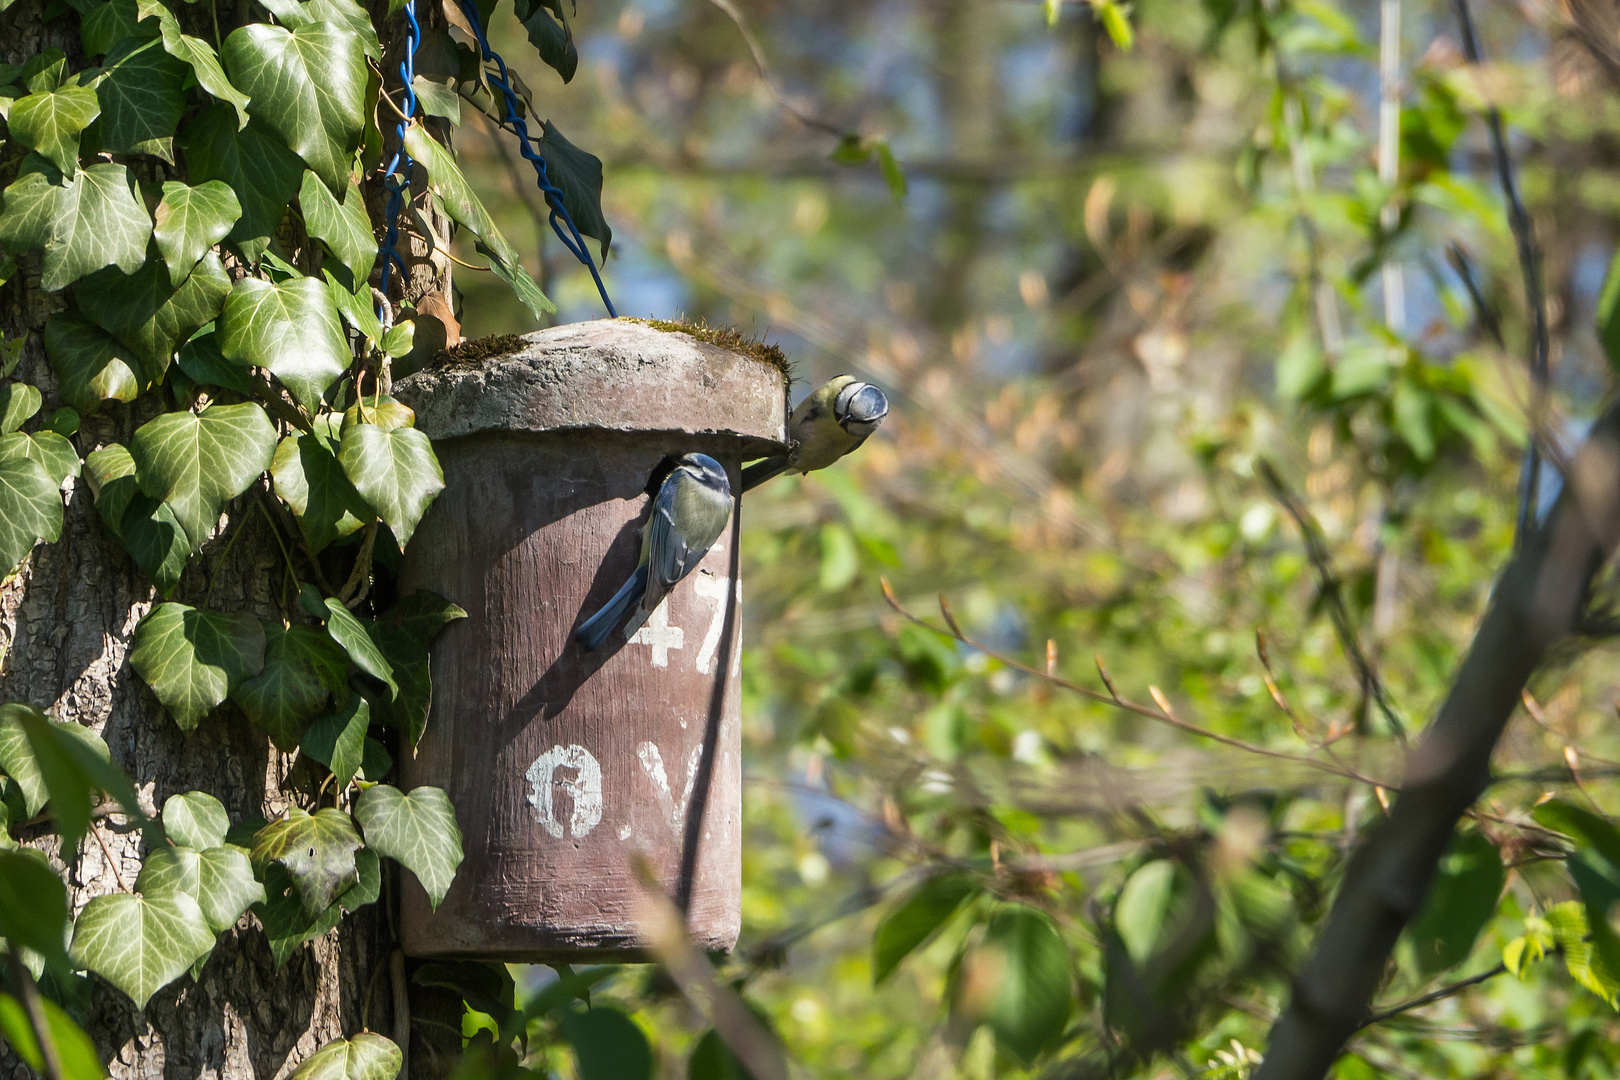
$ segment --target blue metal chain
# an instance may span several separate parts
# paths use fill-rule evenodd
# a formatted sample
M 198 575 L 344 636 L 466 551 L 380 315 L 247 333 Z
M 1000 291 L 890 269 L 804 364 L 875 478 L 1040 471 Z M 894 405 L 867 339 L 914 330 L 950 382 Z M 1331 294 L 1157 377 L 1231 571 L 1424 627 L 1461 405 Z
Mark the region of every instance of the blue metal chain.
M 404 89 L 404 104 L 401 117 L 396 126 L 396 149 L 385 171 L 383 185 L 388 194 L 385 213 L 386 231 L 381 251 L 384 260 L 381 273 L 380 290 L 385 298 L 388 294 L 391 271 L 397 264 L 402 280 L 406 277 L 407 269 L 397 246 L 399 237 L 398 220 L 409 187 L 411 170 L 414 162 L 406 152 L 404 142 L 408 118 L 416 114 L 417 100 L 414 90 L 414 57 L 421 41 L 421 30 L 415 13 L 415 0 L 408 0 L 404 9 L 408 24 L 407 48 L 399 69 Z M 379 318 L 386 317 L 385 305 L 379 303 Z
M 564 206 L 562 191 L 550 182 L 545 159 L 534 150 L 527 125 L 518 108 L 519 98 L 509 85 L 507 69 L 503 59 L 490 47 L 479 12 L 473 0 L 460 0 L 460 6 L 477 38 L 484 62 L 494 61 L 499 70 L 498 74 L 486 71 L 486 77 L 501 91 L 505 112 L 504 122 L 510 125 L 518 137 L 521 155 L 531 163 L 536 174 L 538 188 L 544 195 L 550 210 L 549 223 L 559 239 L 570 252 L 589 269 L 600 296 L 610 316 L 616 318 L 616 311 L 582 235 Z

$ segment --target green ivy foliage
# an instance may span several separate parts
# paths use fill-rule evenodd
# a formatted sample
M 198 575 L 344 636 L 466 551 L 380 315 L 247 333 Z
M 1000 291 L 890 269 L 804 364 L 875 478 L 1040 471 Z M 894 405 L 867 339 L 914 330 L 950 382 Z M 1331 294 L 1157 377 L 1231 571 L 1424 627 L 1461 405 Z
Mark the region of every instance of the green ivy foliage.
M 421 740 L 430 712 L 429 650 L 436 633 L 465 612 L 423 592 L 383 610 L 368 603 L 376 544 L 404 547 L 444 482 L 431 442 L 387 391 L 396 368 L 413 353 L 416 311 L 396 293 L 379 306 L 382 164 L 395 148 L 399 88 L 381 77 L 400 63 L 381 42 L 405 42 L 400 2 L 371 11 L 354 0 L 263 0 L 269 18 L 220 31 L 216 13 L 159 0 L 68 0 L 60 12 L 77 21 L 82 52 L 51 50 L 0 70 L 0 283 L 54 294 L 41 335 L 55 387 L 35 386 L 15 376 L 22 342 L 6 342 L 0 397 L 0 573 L 10 573 L 63 530 L 63 484 L 84 477 L 103 528 L 152 584 L 155 602 L 136 627 L 128 660 L 176 726 L 189 734 L 228 700 L 283 751 L 297 750 L 331 772 L 315 801 L 269 822 L 234 822 L 207 791 L 177 793 L 150 819 L 97 735 L 23 705 L 0 705 L 0 943 L 46 985 L 92 971 L 137 1004 L 206 963 L 217 937 L 253 910 L 278 961 L 380 895 L 382 857 L 406 867 L 438 905 L 462 861 L 460 828 L 444 791 L 382 784 L 394 765 L 377 729 L 392 728 L 407 748 Z M 421 13 L 436 54 L 459 57 L 460 79 L 419 80 L 424 106 L 404 131 L 403 148 L 417 161 L 412 213 L 454 221 L 536 316 L 555 311 L 466 181 L 445 136 L 483 84 L 478 52 L 452 39 L 439 7 Z M 275 535 L 300 602 L 277 621 L 221 607 L 170 600 L 188 564 L 209 545 L 229 545 L 258 515 Z M 70 914 L 60 877 L 45 858 L 13 837 L 16 826 L 48 824 L 73 851 L 104 798 L 144 830 L 147 853 L 137 879 Z M 600 209 L 601 163 L 546 125 L 542 142 L 571 211 L 605 251 L 611 236 Z M 292 1074 L 308 1080 L 388 1080 L 401 1069 L 401 1051 L 384 1037 L 365 1033 L 324 1046 Z M 88 1040 L 55 1001 L 46 1000 L 49 1034 L 70 1080 L 104 1075 Z M 568 79 L 578 59 L 561 5 L 523 12 L 542 54 Z M 0 1034 L 38 1071 L 42 1046 L 23 995 L 0 994 Z M 106 410 L 144 418 L 126 444 L 88 442 L 79 419 Z M 322 573 L 320 558 L 347 568 L 337 588 Z M 53 390 L 63 407 L 41 412 Z

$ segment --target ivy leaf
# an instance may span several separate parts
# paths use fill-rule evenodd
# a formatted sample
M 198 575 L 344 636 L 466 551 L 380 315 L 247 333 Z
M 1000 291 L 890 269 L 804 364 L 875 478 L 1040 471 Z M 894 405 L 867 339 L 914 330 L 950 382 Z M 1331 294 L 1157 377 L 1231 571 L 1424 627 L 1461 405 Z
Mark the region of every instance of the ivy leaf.
M 55 970 L 68 971 L 70 967 L 64 945 L 66 931 L 69 923 L 66 887 L 41 852 L 30 848 L 0 851 L 0 937 L 17 946 L 28 948 L 42 956 Z
M 379 721 L 404 733 L 409 746 L 416 746 L 428 724 L 432 693 L 429 645 L 447 623 L 466 616 L 463 609 L 426 590 L 420 590 L 398 603 L 371 624 L 371 634 L 391 666 L 400 689 L 394 702 L 376 702 Z
M 336 442 L 318 429 L 315 433 L 293 433 L 281 440 L 271 465 L 276 493 L 292 510 L 302 532 L 312 551 L 319 552 L 334 540 L 353 534 L 375 516 L 347 478 L 338 459 Z
M 161 382 L 176 349 L 200 328 L 215 319 L 231 290 L 230 280 L 217 253 L 207 252 L 178 287 L 173 286 L 164 264 L 156 258 L 150 259 L 131 276 L 109 267 L 90 275 L 78 286 L 77 297 L 85 315 L 129 346 L 143 363 L 148 382 Z
M 365 98 L 368 73 L 364 42 L 352 29 L 331 22 L 312 22 L 294 30 L 258 23 L 241 27 L 231 33 L 223 45 L 222 58 L 233 83 L 253 99 L 255 116 L 268 123 L 336 195 L 349 183 L 349 161 L 358 145 L 365 122 Z
M 41 465 L 58 489 L 69 476 L 77 476 L 80 472 L 80 462 L 76 451 L 67 439 L 51 431 L 31 433 L 14 432 L 0 437 L 0 462 L 15 460 L 32 460 Z
M 165 801 L 161 810 L 161 819 L 166 835 L 177 844 L 200 851 L 224 845 L 230 828 L 229 817 L 223 805 L 213 796 L 203 791 L 190 791 L 171 796 Z
M 349 179 L 340 202 L 313 171 L 306 171 L 300 189 L 299 200 L 308 234 L 325 243 L 328 249 L 350 272 L 353 283 L 365 283 L 369 278 L 379 250 L 362 194 L 353 179 Z
M 323 912 L 346 890 L 359 880 L 354 854 L 363 844 L 349 816 L 333 808 L 322 808 L 313 816 L 294 806 L 283 819 L 268 825 L 255 836 L 251 855 L 253 864 L 261 870 L 271 862 L 280 864 L 292 879 L 307 915 Z
M 15 458 L 0 463 L 0 573 L 9 573 L 28 555 L 37 541 L 55 542 L 59 538 L 63 519 L 62 503 L 57 484 L 38 462 L 25 458 Z
M 203 40 L 184 34 L 173 14 L 163 9 L 159 15 L 160 34 L 166 52 L 191 67 L 199 85 L 220 102 L 229 104 L 237 112 L 237 129 L 247 128 L 250 119 L 247 109 L 250 99 L 233 85 L 225 74 L 215 50 Z
M 401 428 L 414 427 L 415 416 L 414 411 L 391 396 L 380 395 L 369 399 L 362 396 L 361 400 L 344 412 L 340 432 L 344 432 L 356 424 L 374 424 L 386 433 Z
M 223 181 L 211 180 L 195 186 L 169 180 L 162 185 L 163 196 L 154 214 L 154 236 L 168 269 L 170 285 L 178 286 L 208 250 L 224 240 L 242 213 L 242 208 L 234 192 Z
M 231 695 L 247 716 L 284 751 L 297 747 L 310 721 L 326 707 L 329 696 L 345 691 L 349 663 L 343 652 L 322 628 L 307 626 L 282 627 L 279 622 L 264 622 L 265 644 L 263 669 L 257 676 L 243 682 Z
M 360 36 L 366 56 L 380 64 L 381 52 L 376 31 L 366 10 L 352 0 L 271 0 L 265 5 L 286 28 L 297 29 L 319 22 L 336 23 Z
M 329 292 L 335 305 L 345 321 L 367 339 L 366 349 L 380 342 L 384 335 L 377 314 L 373 308 L 368 285 L 364 282 L 359 283 L 358 291 L 351 291 L 343 285 L 332 271 L 323 268 Z
M 429 135 L 422 124 L 407 126 L 404 140 L 407 151 L 428 174 L 429 187 L 441 198 L 446 214 L 477 236 L 493 270 L 514 289 L 519 298 L 538 319 L 554 313 L 556 309 L 523 267 L 516 251 L 501 233 L 461 172 L 449 150 Z
M 461 837 L 454 810 L 446 793 L 439 788 L 423 786 L 413 789 L 408 795 L 389 785 L 380 784 L 363 791 L 354 803 L 354 816 L 363 831 L 367 845 L 383 856 L 391 858 L 412 871 L 427 893 L 431 904 L 435 909 L 448 891 L 463 857 Z
M 116 442 L 91 452 L 85 459 L 86 474 L 95 497 L 96 508 L 105 526 L 115 535 L 119 535 L 124 512 L 138 493 L 134 462 L 125 447 Z
M 131 501 L 120 522 L 119 529 L 125 548 L 145 576 L 157 586 L 163 599 L 168 599 L 179 582 L 191 551 L 190 542 L 169 505 L 138 492 Z
M 101 112 L 96 90 L 92 86 L 66 85 L 44 92 L 34 92 L 12 103 L 8 119 L 11 136 L 20 144 L 38 152 L 71 180 L 76 174 L 78 165 L 79 135 Z
M 261 122 L 252 122 L 239 131 L 228 107 L 217 104 L 201 111 L 184 126 L 180 138 L 193 182 L 220 180 L 237 195 L 242 213 L 226 237 L 251 261 L 258 261 L 281 222 L 298 187 L 304 166 Z
M 455 90 L 453 80 L 440 77 L 431 77 L 419 74 L 413 79 L 413 88 L 424 115 L 442 117 L 458 127 L 461 121 L 460 98 Z
M 542 137 L 536 141 L 536 149 L 546 163 L 548 179 L 563 192 L 563 206 L 581 233 L 599 241 L 602 260 L 606 260 L 612 236 L 601 207 L 603 172 L 601 159 L 567 141 L 550 120 L 542 122 Z
M 172 137 L 185 107 L 184 87 L 189 73 L 187 66 L 164 51 L 160 40 L 126 40 L 108 57 L 104 73 L 95 86 L 101 114 L 99 129 L 101 149 L 115 153 L 148 153 L 172 163 Z
M 880 921 L 872 939 L 872 969 L 874 985 L 881 984 L 903 959 L 934 936 L 967 899 L 981 891 L 974 875 L 945 873 L 928 877 Z
M 250 402 L 233 405 L 211 405 L 198 414 L 179 412 L 165 413 L 137 429 L 130 445 L 142 491 L 169 504 L 195 550 L 199 549 L 217 524 L 225 503 L 245 491 L 270 464 L 276 444 L 276 431 L 261 407 Z
M 130 274 L 144 263 L 151 222 L 128 169 L 121 164 L 99 163 L 83 168 L 70 182 L 56 184 L 55 170 L 38 157 L 24 160 L 22 175 L 4 192 L 4 210 L 0 214 L 0 241 L 13 253 L 42 247 L 44 252 L 41 286 L 48 291 L 54 291 L 111 264 Z
M 219 349 L 217 332 L 208 332 L 194 337 L 182 346 L 178 355 L 178 365 L 185 375 L 200 386 L 212 386 L 246 395 L 254 393 L 253 383 L 247 371 L 240 366 L 227 361 Z
M 163 603 L 153 608 L 135 628 L 129 660 L 182 730 L 189 733 L 242 682 L 258 673 L 264 665 L 265 637 L 261 623 L 250 615 L 199 610 L 179 603 Z
M 155 23 L 142 21 L 135 0 L 112 0 L 97 6 L 81 19 L 80 34 L 85 53 L 90 56 L 107 55 L 117 45 L 127 38 L 143 39 L 157 36 L 160 27 Z
M 360 669 L 388 686 L 391 697 L 397 696 L 398 689 L 391 666 L 383 655 L 361 621 L 347 610 L 341 601 L 334 598 L 326 598 L 323 603 L 328 621 L 327 630 Z
M 229 929 L 249 906 L 266 900 L 265 888 L 254 877 L 253 868 L 246 852 L 238 847 L 222 845 L 200 850 L 185 846 L 160 847 L 148 854 L 135 885 L 136 891 L 149 898 L 172 892 L 184 893 L 196 901 L 210 929 L 216 933 Z
M 563 0 L 517 0 L 516 13 L 543 62 L 557 71 L 566 85 L 577 71 L 578 56 Z
M 344 372 L 352 358 L 336 308 L 321 279 L 300 277 L 277 284 L 249 277 L 238 282 L 226 300 L 219 324 L 220 347 L 226 359 L 269 369 L 313 417 L 328 386 Z
M 301 743 L 301 752 L 331 769 L 340 791 L 346 789 L 363 764 L 366 739 L 371 717 L 370 705 L 362 695 L 354 694 L 347 706 L 322 716 L 310 726 Z
M 196 900 L 183 892 L 169 892 L 150 897 L 115 892 L 90 899 L 77 918 L 70 952 L 75 963 L 101 975 L 142 1008 L 156 991 L 186 973 L 194 961 L 214 947 L 215 938 Z
M 58 830 L 70 850 L 82 838 L 89 821 L 92 791 L 101 790 L 112 796 L 136 819 L 145 820 L 128 778 L 110 762 L 110 751 L 98 735 L 81 725 L 51 720 L 35 707 L 13 703 L 0 706 L 0 768 L 13 779 L 21 792 L 30 817 L 49 800 Z
M 46 353 L 58 378 L 63 399 L 84 415 L 95 412 L 103 400 L 131 401 L 141 390 L 140 370 L 143 366 L 133 351 L 75 311 L 55 312 L 47 319 L 44 335 Z
M 362 848 L 355 855 L 358 880 L 327 909 L 314 917 L 307 914 L 292 880 L 279 864 L 269 864 L 263 872 L 268 899 L 258 909 L 258 914 L 278 969 L 302 943 L 324 934 L 337 925 L 345 911 L 354 911 L 377 900 L 381 889 L 380 861 L 375 851 Z
M 999 1045 L 1027 1066 L 1061 1035 L 1074 1005 L 1069 954 L 1052 919 L 1045 912 L 1023 905 L 1008 905 L 991 917 L 982 944 L 965 958 L 955 981 L 955 1007 L 970 1020 L 988 1023 Z
M 350 1039 L 337 1039 L 323 1046 L 296 1068 L 288 1080 L 395 1080 L 403 1066 L 403 1055 L 397 1046 L 387 1038 L 371 1032 L 363 1032 Z
M 443 474 L 427 436 L 419 430 L 402 427 L 387 431 L 375 424 L 359 423 L 347 427 L 341 437 L 339 460 L 349 480 L 389 527 L 403 551 L 427 507 L 444 486 Z
M 39 412 L 42 402 L 42 395 L 38 388 L 29 383 L 13 382 L 0 391 L 0 433 L 9 434 L 15 432 L 29 419 Z

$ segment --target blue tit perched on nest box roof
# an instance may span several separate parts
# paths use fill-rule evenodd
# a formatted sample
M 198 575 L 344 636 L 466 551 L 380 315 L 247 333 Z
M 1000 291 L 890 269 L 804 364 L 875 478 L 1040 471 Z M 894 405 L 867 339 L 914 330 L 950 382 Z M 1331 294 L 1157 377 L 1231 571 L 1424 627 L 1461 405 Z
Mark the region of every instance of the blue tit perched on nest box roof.
M 746 492 L 783 472 L 805 473 L 827 467 L 859 447 L 881 424 L 888 413 L 888 400 L 881 388 L 846 374 L 835 377 L 800 403 L 791 416 L 788 426 L 790 448 L 789 453 L 765 458 L 746 467 L 742 475 L 742 491 Z
M 612 598 L 575 631 L 574 638 L 586 652 L 598 649 L 621 623 L 627 636 L 641 626 L 675 585 L 694 570 L 730 521 L 732 495 L 726 471 L 714 458 L 697 452 L 683 455 L 657 492 L 643 533 L 639 562 L 634 572 Z

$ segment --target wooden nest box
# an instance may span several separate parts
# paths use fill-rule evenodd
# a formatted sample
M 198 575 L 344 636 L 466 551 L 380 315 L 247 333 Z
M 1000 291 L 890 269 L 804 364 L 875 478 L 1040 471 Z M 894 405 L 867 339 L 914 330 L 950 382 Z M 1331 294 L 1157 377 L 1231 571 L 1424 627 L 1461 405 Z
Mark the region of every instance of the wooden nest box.
M 617 634 L 597 653 L 584 653 L 571 639 L 572 630 L 611 595 L 635 568 L 652 477 L 669 456 L 699 450 L 723 463 L 737 493 L 741 462 L 783 449 L 787 378 L 772 359 L 632 320 L 575 323 L 461 353 L 397 383 L 393 393 L 417 412 L 417 425 L 434 440 L 447 485 L 420 525 L 400 566 L 402 593 L 429 588 L 469 612 L 439 637 L 432 654 L 432 716 L 422 743 L 401 765 L 406 787 L 431 783 L 448 791 L 463 830 L 466 859 L 436 913 L 413 880 L 404 882 L 401 937 L 408 955 L 526 961 L 637 957 L 636 909 L 644 891 L 636 867 L 643 858 L 687 913 L 690 933 L 707 950 L 731 949 L 739 932 L 741 838 L 738 512 L 700 565 L 632 637 Z

